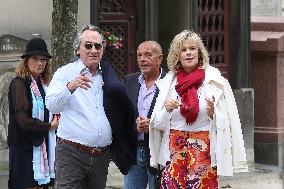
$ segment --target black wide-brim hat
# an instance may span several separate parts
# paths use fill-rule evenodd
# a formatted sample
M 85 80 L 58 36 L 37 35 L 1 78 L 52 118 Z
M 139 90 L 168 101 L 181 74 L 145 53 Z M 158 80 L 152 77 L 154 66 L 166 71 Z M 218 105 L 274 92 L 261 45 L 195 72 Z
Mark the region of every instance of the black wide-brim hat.
M 28 44 L 27 44 L 25 52 L 21 57 L 22 58 L 24 58 L 31 55 L 40 55 L 48 57 L 50 60 L 52 57 L 49 53 L 47 49 L 47 46 L 44 40 L 40 38 L 34 38 L 30 40 L 29 40 Z

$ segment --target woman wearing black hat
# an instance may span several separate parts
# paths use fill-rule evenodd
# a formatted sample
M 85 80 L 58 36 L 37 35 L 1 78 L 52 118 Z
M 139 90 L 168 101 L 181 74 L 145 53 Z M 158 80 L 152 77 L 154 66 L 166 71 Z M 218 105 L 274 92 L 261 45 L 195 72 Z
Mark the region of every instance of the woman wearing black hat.
M 53 184 L 54 173 L 55 147 L 55 130 L 58 125 L 58 117 L 51 115 L 45 106 L 45 95 L 46 85 L 49 83 L 51 74 L 49 61 L 51 56 L 48 52 L 46 44 L 44 40 L 40 38 L 33 38 L 27 43 L 25 54 L 21 55 L 22 61 L 16 70 L 16 76 L 12 81 L 9 88 L 8 98 L 9 100 L 9 118 L 8 135 L 9 157 L 9 180 L 8 185 L 10 189 L 44 188 Z

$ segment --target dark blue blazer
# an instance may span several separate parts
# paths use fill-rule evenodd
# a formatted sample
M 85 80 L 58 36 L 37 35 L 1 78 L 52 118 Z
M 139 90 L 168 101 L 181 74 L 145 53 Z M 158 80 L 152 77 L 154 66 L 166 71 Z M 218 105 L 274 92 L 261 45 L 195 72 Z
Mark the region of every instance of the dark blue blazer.
M 123 84 L 118 78 L 112 67 L 108 62 L 102 61 L 101 64 L 101 70 L 104 84 L 103 89 L 104 94 L 103 99 L 104 108 L 107 117 L 110 123 L 112 129 L 112 133 L 113 141 L 111 145 L 112 160 L 120 170 L 123 175 L 127 174 L 130 166 L 136 162 L 137 133 L 133 125 L 135 122 L 134 108 L 132 104 L 125 91 L 125 88 Z
M 140 72 L 136 72 L 136 73 L 129 74 L 125 76 L 124 81 L 124 82 L 126 89 L 127 94 L 133 104 L 134 108 L 135 116 L 135 120 L 139 115 L 137 105 L 138 101 L 139 91 L 141 86 L 139 82 L 138 83 L 138 79 L 141 74 Z M 154 168 L 150 167 L 150 159 L 149 140 L 149 136 L 148 134 L 144 134 L 145 149 L 145 154 L 147 161 L 147 165 L 148 169 L 152 174 L 156 174 L 157 172 Z M 157 95 L 158 97 L 159 90 L 157 89 L 154 95 L 154 97 L 151 103 L 149 111 L 147 117 L 150 118 L 156 101 Z M 166 73 L 162 68 L 161 78 L 163 78 L 166 74 Z M 137 133 L 138 134 L 136 122 L 135 122 L 133 126 L 135 130 Z M 138 141 L 139 140 L 136 140 L 136 144 Z

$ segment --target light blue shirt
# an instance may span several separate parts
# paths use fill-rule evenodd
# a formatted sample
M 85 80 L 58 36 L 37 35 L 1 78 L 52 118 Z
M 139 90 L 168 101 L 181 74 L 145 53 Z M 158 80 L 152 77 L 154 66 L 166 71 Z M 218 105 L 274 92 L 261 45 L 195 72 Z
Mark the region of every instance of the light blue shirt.
M 139 92 L 137 107 L 138 111 L 140 117 L 147 118 L 148 113 L 157 87 L 155 83 L 151 88 L 147 89 L 147 88 L 143 75 L 141 74 L 138 79 L 138 82 L 141 84 Z M 143 133 L 139 133 L 138 136 L 138 140 L 144 140 L 144 135 Z
M 57 132 L 57 135 L 61 138 L 82 144 L 93 147 L 103 147 L 109 145 L 112 141 L 112 134 L 110 124 L 106 116 L 103 105 L 103 92 L 102 88 L 103 84 L 102 72 L 98 71 L 93 76 L 89 73 L 86 75 L 92 79 L 91 88 L 87 89 L 78 88 L 71 94 L 67 87 L 67 84 L 78 76 L 80 72 L 85 66 L 80 59 L 72 63 L 70 63 L 58 69 L 55 73 L 47 91 L 46 98 L 46 105 L 50 112 L 55 113 L 60 113 L 61 116 Z

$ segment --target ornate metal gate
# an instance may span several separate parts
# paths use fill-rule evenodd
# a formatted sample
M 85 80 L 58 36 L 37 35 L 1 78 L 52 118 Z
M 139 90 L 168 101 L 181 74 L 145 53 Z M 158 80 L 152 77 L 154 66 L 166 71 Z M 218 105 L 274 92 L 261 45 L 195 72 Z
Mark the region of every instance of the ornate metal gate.
M 123 46 L 120 50 L 114 49 L 109 49 L 105 52 L 104 59 L 108 60 L 113 64 L 116 71 L 122 79 L 125 74 L 130 73 L 135 71 L 136 60 L 135 51 L 135 36 L 136 32 L 135 27 L 135 17 L 133 16 L 135 11 L 135 1 L 131 0 L 98 0 L 98 25 L 105 31 L 109 31 L 123 38 L 122 44 Z M 228 16 L 230 0 L 199 0 L 192 3 L 195 5 L 191 11 L 196 13 L 198 17 L 197 30 L 201 35 L 208 50 L 210 55 L 210 64 L 213 66 L 218 68 L 226 78 L 229 78 L 229 20 Z M 196 17 L 192 15 L 192 21 L 195 22 Z
M 215 67 L 216 67 L 221 71 L 223 76 L 227 78 L 229 77 L 229 72 L 228 68 L 229 64 L 229 31 L 228 16 L 228 12 L 229 4 L 230 0 L 198 0 L 198 30 L 202 37 L 206 47 L 209 52 L 210 56 L 210 64 Z
M 135 71 L 135 33 L 134 10 L 135 12 L 134 5 L 134 0 L 101 0 L 99 4 L 99 25 L 102 31 L 109 31 L 117 36 L 122 38 L 122 47 L 119 49 L 108 48 L 105 51 L 103 59 L 108 60 L 113 66 L 115 70 L 121 79 L 123 78 L 125 74 Z

